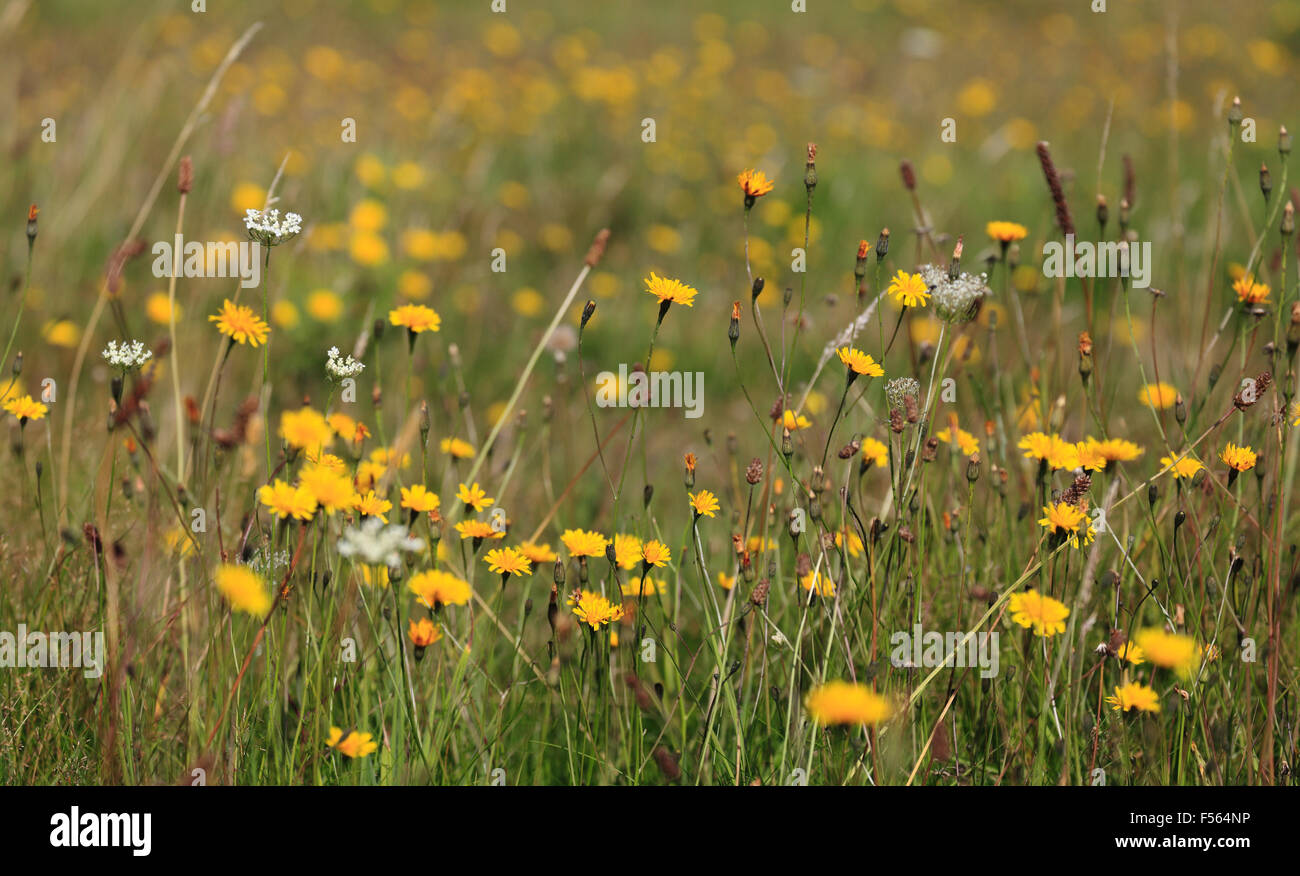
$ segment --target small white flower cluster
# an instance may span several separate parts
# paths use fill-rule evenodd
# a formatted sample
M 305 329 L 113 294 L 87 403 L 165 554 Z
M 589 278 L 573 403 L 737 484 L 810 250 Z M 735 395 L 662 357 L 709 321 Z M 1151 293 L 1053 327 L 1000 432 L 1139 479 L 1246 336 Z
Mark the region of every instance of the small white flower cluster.
M 327 360 L 326 367 L 327 371 L 332 377 L 340 379 L 354 376 L 360 373 L 366 367 L 363 363 L 356 361 L 350 354 L 345 358 L 340 358 L 340 352 L 336 346 L 330 348 L 327 352 Z
M 107 360 L 109 364 L 124 370 L 131 370 L 143 366 L 153 355 L 152 350 L 146 350 L 142 341 L 124 342 L 119 346 L 116 341 L 110 341 L 107 348 L 102 351 L 102 356 Z
M 920 271 L 932 294 L 935 313 L 942 320 L 951 324 L 958 324 L 970 321 L 976 314 L 982 298 L 989 293 L 986 275 L 982 273 L 975 275 L 963 272 L 956 278 L 950 277 L 948 270 L 934 265 L 923 265 Z
M 284 242 L 301 232 L 302 217 L 298 214 L 289 212 L 281 219 L 279 210 L 260 211 L 255 209 L 248 209 L 244 220 L 250 238 L 267 246 L 275 246 Z
M 338 543 L 339 554 L 346 557 L 358 557 L 363 564 L 375 566 L 383 564 L 396 570 L 401 564 L 401 552 L 416 552 L 425 550 L 425 542 L 421 539 L 411 536 L 403 526 L 395 524 L 385 525 L 378 517 L 367 517 L 359 527 L 350 527 L 344 530 Z

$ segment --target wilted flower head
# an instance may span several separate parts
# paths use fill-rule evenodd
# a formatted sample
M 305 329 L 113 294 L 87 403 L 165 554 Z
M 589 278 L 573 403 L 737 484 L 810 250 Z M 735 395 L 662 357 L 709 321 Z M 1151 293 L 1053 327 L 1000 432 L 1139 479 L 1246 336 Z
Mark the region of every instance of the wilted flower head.
M 276 246 L 287 241 L 301 232 L 302 216 L 288 211 L 281 220 L 279 210 L 274 209 L 265 211 L 247 209 L 244 222 L 250 239 L 268 247 Z
M 401 565 L 401 552 L 416 552 L 425 549 L 425 542 L 421 539 L 411 536 L 405 528 L 399 525 L 386 525 L 376 516 L 365 518 L 359 526 L 346 528 L 343 532 L 338 543 L 339 554 L 346 557 L 358 557 L 366 565 L 385 565 L 395 569 Z
M 886 396 L 891 407 L 902 409 L 905 405 L 905 399 L 910 396 L 914 401 L 919 400 L 920 390 L 919 382 L 915 379 L 910 377 L 903 377 L 890 380 L 886 384 Z

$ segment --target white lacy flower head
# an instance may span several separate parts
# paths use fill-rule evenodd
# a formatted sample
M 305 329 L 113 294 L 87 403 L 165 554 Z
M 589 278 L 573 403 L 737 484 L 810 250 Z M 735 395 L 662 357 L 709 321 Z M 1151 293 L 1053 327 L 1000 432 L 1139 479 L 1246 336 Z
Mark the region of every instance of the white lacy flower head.
M 951 324 L 958 324 L 970 321 L 977 314 L 979 305 L 985 295 L 989 294 L 986 275 L 982 273 L 975 275 L 963 272 L 957 277 L 951 277 L 948 270 L 929 264 L 921 267 L 920 271 L 932 294 L 935 313 L 942 320 Z
M 115 341 L 110 341 L 107 348 L 102 351 L 102 356 L 112 365 L 126 371 L 135 369 L 144 365 L 153 355 L 152 350 L 147 350 L 142 342 L 138 341 L 124 342 L 120 345 Z
M 329 375 L 340 379 L 354 376 L 362 372 L 366 366 L 362 363 L 357 361 L 350 355 L 342 359 L 336 346 L 330 348 L 327 352 L 327 359 L 326 368 Z
M 248 208 L 244 221 L 250 238 L 266 246 L 275 246 L 285 242 L 301 232 L 302 217 L 298 214 L 288 211 L 281 220 L 279 209 L 263 211 Z
M 338 544 L 339 553 L 343 556 L 356 559 L 367 565 L 385 565 L 396 570 L 401 564 L 401 552 L 417 552 L 425 550 L 425 542 L 421 539 L 411 536 L 403 526 L 397 524 L 385 525 L 378 517 L 368 517 L 358 526 L 344 529 Z

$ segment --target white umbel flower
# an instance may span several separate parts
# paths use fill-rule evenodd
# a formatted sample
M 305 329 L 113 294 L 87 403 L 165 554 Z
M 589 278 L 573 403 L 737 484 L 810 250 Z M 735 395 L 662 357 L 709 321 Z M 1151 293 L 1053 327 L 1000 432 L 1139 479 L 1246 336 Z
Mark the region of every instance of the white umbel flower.
M 144 365 L 153 355 L 152 350 L 147 350 L 142 342 L 138 341 L 124 342 L 120 345 L 115 341 L 110 341 L 107 348 L 102 351 L 102 355 L 111 365 L 126 371 L 137 369 Z
M 936 315 L 945 322 L 952 324 L 968 322 L 976 316 L 983 298 L 990 293 L 987 284 L 987 276 L 982 273 L 973 275 L 965 272 L 954 278 L 947 269 L 928 264 L 921 267 L 920 271 L 933 297 L 933 305 Z
M 244 221 L 250 239 L 269 247 L 278 245 L 287 241 L 301 232 L 302 217 L 298 214 L 291 212 L 286 213 L 282 220 L 278 209 L 263 211 L 248 208 Z
M 403 526 L 395 524 L 385 525 L 378 517 L 368 517 L 358 526 L 345 529 L 338 543 L 339 554 L 351 558 L 356 557 L 364 564 L 373 566 L 382 565 L 395 569 L 401 565 L 401 553 L 423 551 L 426 543 L 421 539 L 411 536 Z
M 366 365 L 357 361 L 350 355 L 342 359 L 337 346 L 330 348 L 327 352 L 327 359 L 326 368 L 329 375 L 334 378 L 341 379 L 355 376 L 363 371 Z

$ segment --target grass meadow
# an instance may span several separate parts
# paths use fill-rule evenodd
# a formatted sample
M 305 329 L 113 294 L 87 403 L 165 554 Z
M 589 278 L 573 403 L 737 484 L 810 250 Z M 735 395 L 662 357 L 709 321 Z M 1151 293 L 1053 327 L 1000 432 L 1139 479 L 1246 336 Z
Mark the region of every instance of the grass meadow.
M 261 4 L 0 2 L 4 161 L 0 168 L 0 455 L 0 781 L 7 784 L 414 785 L 1265 785 L 1294 783 L 1300 643 L 1295 372 L 1300 323 L 1291 127 L 1300 123 L 1300 1 L 1249 4 L 896 0 L 619 4 L 280 0 Z

